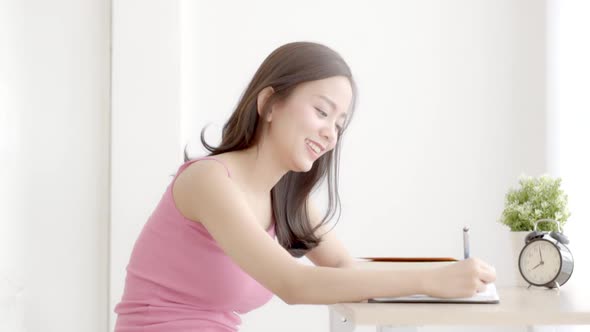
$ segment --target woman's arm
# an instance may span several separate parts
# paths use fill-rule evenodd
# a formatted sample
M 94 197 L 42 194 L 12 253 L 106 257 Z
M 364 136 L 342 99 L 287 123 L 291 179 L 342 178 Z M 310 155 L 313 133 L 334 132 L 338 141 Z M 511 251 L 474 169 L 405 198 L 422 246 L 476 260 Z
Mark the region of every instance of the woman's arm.
M 415 294 L 426 294 L 431 296 L 444 298 L 463 297 L 469 297 L 485 289 L 485 284 L 495 281 L 495 270 L 484 262 L 476 258 L 472 258 L 437 268 L 413 270 L 396 270 L 348 269 L 326 267 L 302 266 L 302 272 L 294 287 L 297 291 L 290 301 L 296 304 L 329 304 L 341 302 L 360 302 L 369 298 L 378 297 L 390 297 L 405 296 Z
M 430 276 L 435 274 L 423 271 L 381 271 L 308 266 L 299 263 L 266 232 L 257 221 L 240 191 L 228 177 L 224 168 L 215 161 L 203 160 L 190 166 L 178 176 L 173 189 L 175 201 L 181 213 L 189 219 L 201 222 L 222 249 L 238 266 L 261 284 L 287 303 L 329 304 L 333 303 L 358 301 L 374 297 L 397 296 L 419 293 L 434 294 L 443 290 L 448 292 L 447 287 L 441 288 Z M 467 292 L 474 293 L 476 288 L 459 282 L 459 287 L 451 288 L 451 296 L 460 296 Z M 458 268 L 445 273 L 449 276 L 461 275 Z M 439 280 L 448 280 L 444 275 Z

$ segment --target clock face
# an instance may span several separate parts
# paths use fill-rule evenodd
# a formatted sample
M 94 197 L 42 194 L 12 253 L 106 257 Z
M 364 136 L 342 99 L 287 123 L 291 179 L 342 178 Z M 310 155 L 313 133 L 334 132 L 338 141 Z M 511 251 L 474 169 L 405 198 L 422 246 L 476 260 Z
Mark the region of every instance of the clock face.
M 520 271 L 525 279 L 532 284 L 540 286 L 547 284 L 555 279 L 560 272 L 561 266 L 561 255 L 555 245 L 549 241 L 545 240 L 535 240 L 526 245 L 523 249 L 520 256 L 519 263 Z

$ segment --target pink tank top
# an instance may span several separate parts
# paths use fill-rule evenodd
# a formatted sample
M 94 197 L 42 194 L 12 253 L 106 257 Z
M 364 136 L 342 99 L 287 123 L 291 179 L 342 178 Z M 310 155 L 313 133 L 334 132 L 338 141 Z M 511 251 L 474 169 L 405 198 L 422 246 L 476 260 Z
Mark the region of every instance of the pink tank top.
M 144 226 L 134 246 L 127 269 L 124 292 L 121 300 L 115 307 L 117 318 L 115 332 L 157 332 L 206 331 L 214 332 L 229 331 L 237 331 L 241 321 L 239 316 L 261 306 L 270 300 L 273 294 L 246 273 L 226 255 L 202 224 L 185 218 L 176 207 L 173 199 L 172 188 L 177 176 L 193 162 L 206 159 L 215 160 L 223 164 L 220 160 L 210 157 L 204 157 L 182 164 L 158 205 Z M 267 231 L 271 237 L 275 239 L 274 222 Z M 227 174 L 231 176 L 226 166 Z

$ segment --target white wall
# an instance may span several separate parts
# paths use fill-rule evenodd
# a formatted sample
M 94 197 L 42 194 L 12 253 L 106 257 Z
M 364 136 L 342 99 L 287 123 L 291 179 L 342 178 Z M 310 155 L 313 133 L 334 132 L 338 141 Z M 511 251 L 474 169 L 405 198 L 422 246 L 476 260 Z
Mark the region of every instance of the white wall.
M 359 108 L 345 140 L 342 162 L 341 193 L 344 205 L 343 216 L 336 230 L 355 256 L 382 255 L 433 255 L 461 257 L 460 228 L 465 224 L 472 225 L 474 254 L 497 266 L 500 285 L 509 281 L 511 272 L 502 259 L 509 255 L 507 229 L 497 223 L 507 188 L 516 185 L 520 173 L 535 175 L 554 170 L 548 139 L 555 139 L 553 128 L 545 123 L 554 116 L 546 112 L 547 75 L 546 70 L 546 10 L 544 1 L 450 1 L 443 4 L 436 1 L 372 1 L 370 5 L 357 2 L 303 1 L 289 8 L 261 0 L 244 2 L 149 1 L 131 1 L 114 3 L 113 170 L 111 280 L 110 311 L 121 297 L 125 266 L 135 239 L 181 159 L 179 150 L 190 140 L 193 154 L 203 153 L 198 138 L 201 128 L 212 121 L 213 125 L 207 136 L 215 142 L 222 126 L 258 65 L 271 50 L 284 43 L 300 39 L 323 42 L 339 51 L 351 65 L 360 89 Z M 282 331 L 327 331 L 327 310 L 322 306 L 287 306 L 275 297 L 270 304 L 245 316 L 242 332 L 273 330 L 280 324 Z M 427 330 L 458 330 L 454 328 L 435 327 Z
M 587 95 L 590 84 L 590 44 L 586 42 L 590 26 L 587 15 L 590 11 L 590 2 L 582 0 L 572 0 L 568 1 L 548 0 L 547 5 L 548 10 L 547 63 L 548 118 L 547 116 L 549 141 L 548 150 L 548 165 L 550 172 L 563 178 L 563 187 L 569 197 L 569 206 L 572 214 L 564 230 L 571 240 L 570 248 L 576 258 L 575 277 L 580 278 L 590 276 L 590 261 L 581 259 L 581 253 L 590 253 L 590 244 L 586 239 L 590 229 L 590 210 L 588 210 L 588 188 L 590 188 L 590 157 L 586 151 L 590 136 L 588 128 L 590 121 L 590 100 Z
M 123 290 L 126 266 L 133 246 L 141 228 L 155 207 L 172 175 L 181 161 L 179 138 L 180 96 L 180 49 L 179 10 L 177 1 L 156 0 L 152 1 L 131 0 L 113 2 L 113 55 L 112 128 L 112 189 L 110 275 L 110 300 L 109 307 L 111 332 L 116 316 L 113 312 L 114 306 L 120 301 Z
M 299 40 L 321 41 L 339 51 L 352 67 L 360 90 L 358 109 L 344 142 L 340 179 L 343 215 L 336 230 L 354 256 L 448 256 L 460 258 L 462 254 L 461 227 L 466 224 L 472 225 L 472 253 L 489 261 L 499 270 L 498 285 L 508 283 L 513 271 L 503 259 L 509 255 L 508 229 L 496 222 L 502 212 L 504 196 L 509 187 L 516 186 L 519 174 L 539 175 L 547 171 L 545 148 L 545 3 L 541 1 L 374 1 L 369 3 L 333 1 L 300 1 L 286 9 L 271 0 L 241 2 L 182 2 L 183 37 L 182 138 L 193 143 L 195 154 L 199 154 L 199 133 L 204 124 L 214 122 L 207 136 L 214 141 L 220 137 L 220 130 L 257 67 L 272 50 L 284 43 Z M 321 306 L 288 307 L 275 298 L 270 304 L 244 317 L 243 331 L 271 330 L 280 322 L 282 331 L 323 331 L 327 329 L 326 309 Z
M 572 204 L 571 234 L 575 245 L 583 253 L 584 218 L 583 199 L 588 183 L 588 159 L 579 158 L 589 135 L 585 127 L 588 106 L 582 87 L 587 86 L 589 49 L 579 47 L 589 24 L 580 15 L 589 9 L 582 1 L 549 1 L 549 37 L 545 46 L 545 3 L 533 1 L 454 1 L 443 4 L 434 1 L 353 3 L 303 1 L 289 10 L 270 1 L 231 2 L 115 1 L 113 7 L 112 161 L 110 157 L 110 50 L 111 2 L 96 0 L 48 2 L 5 0 L 0 7 L 0 190 L 0 331 L 112 331 L 112 309 L 121 296 L 125 267 L 135 238 L 180 161 L 181 145 L 190 139 L 198 144 L 198 134 L 204 123 L 213 122 L 220 128 L 255 69 L 270 51 L 284 42 L 307 39 L 326 43 L 341 52 L 355 71 L 361 92 L 359 109 L 345 143 L 341 183 L 344 213 L 337 231 L 354 255 L 461 255 L 459 229 L 465 222 L 473 226 L 473 252 L 495 264 L 502 274 L 501 259 L 506 253 L 505 229 L 495 223 L 502 206 L 503 194 L 521 172 L 537 174 L 547 170 L 563 176 Z M 287 306 L 275 298 L 271 304 L 245 316 L 243 331 L 274 330 L 279 323 L 282 330 L 326 331 L 328 311 L 322 306 Z M 578 275 L 590 270 L 578 259 L 576 267 Z M 110 302 L 107 276 L 110 247 Z M 112 220 L 110 246 L 108 239 L 108 217 Z M 549 72 L 545 74 L 545 49 L 548 55 Z M 363 198 L 369 193 L 375 198 L 370 203 Z
M 24 311 L 24 326 L 30 332 L 85 331 L 104 331 L 107 327 L 107 280 L 109 160 L 110 2 L 98 0 L 58 1 L 6 1 L 0 7 L 0 32 L 2 51 L 0 55 L 0 154 L 1 158 L 0 221 L 0 268 L 8 276 L 0 276 L 0 287 L 6 284 L 6 277 L 25 288 L 15 308 L 23 312 L 9 311 L 6 325 L 4 307 L 0 307 L 0 331 L 20 331 Z
M 19 184 L 23 179 L 21 168 L 21 160 L 24 156 L 20 150 L 22 143 L 22 112 L 24 108 L 24 79 L 25 65 L 22 60 L 24 53 L 22 49 L 18 47 L 23 34 L 23 26 L 18 22 L 23 16 L 23 10 L 17 0 L 4 3 L 0 8 L 0 42 L 3 49 L 16 50 L 12 52 L 0 52 L 0 203 L 0 331 L 19 331 L 23 328 L 24 305 L 22 286 L 24 282 L 25 226 L 23 222 L 24 218 L 24 192 Z

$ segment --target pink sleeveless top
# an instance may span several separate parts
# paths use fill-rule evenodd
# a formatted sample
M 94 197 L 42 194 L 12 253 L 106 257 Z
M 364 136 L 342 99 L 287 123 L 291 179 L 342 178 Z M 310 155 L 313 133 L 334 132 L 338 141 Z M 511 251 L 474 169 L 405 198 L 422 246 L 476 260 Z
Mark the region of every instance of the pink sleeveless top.
M 172 188 L 177 176 L 192 163 L 204 159 L 214 160 L 223 164 L 220 160 L 210 157 L 203 157 L 183 164 L 166 190 L 161 200 L 143 228 L 134 246 L 127 269 L 124 292 L 121 300 L 115 308 L 117 315 L 115 332 L 158 332 L 205 331 L 216 332 L 236 331 L 241 323 L 240 314 L 246 313 L 265 304 L 272 298 L 273 294 L 248 275 L 225 254 L 202 224 L 185 218 L 176 207 L 172 193 Z M 275 239 L 274 222 L 267 231 L 271 237 Z M 231 176 L 226 166 L 227 174 Z

